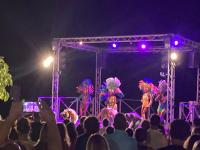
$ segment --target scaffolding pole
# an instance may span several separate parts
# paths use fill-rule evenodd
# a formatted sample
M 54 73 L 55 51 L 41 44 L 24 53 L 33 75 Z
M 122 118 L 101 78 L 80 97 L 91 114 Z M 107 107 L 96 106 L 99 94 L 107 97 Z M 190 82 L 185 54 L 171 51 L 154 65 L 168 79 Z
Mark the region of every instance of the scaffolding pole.
M 197 71 L 197 81 L 195 82 L 197 82 L 196 95 L 196 101 L 199 102 L 200 102 L 200 96 L 199 98 L 200 94 L 200 86 L 199 88 L 200 80 L 200 70 L 198 66 Z
M 60 107 L 59 109 L 60 105 L 59 92 L 59 84 L 60 68 L 60 54 L 61 46 L 60 48 L 59 43 L 54 43 L 53 47 L 54 53 L 54 59 L 53 68 L 52 79 L 53 77 L 52 82 L 52 103 L 51 107 L 55 115 L 56 120 L 58 121 L 60 118 Z

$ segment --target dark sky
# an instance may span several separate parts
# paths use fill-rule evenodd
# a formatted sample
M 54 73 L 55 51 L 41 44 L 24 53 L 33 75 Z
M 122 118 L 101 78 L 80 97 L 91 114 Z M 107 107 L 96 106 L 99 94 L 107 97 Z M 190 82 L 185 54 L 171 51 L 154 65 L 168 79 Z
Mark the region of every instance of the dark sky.
M 48 95 L 51 91 L 51 72 L 42 70 L 37 63 L 41 59 L 42 55 L 51 49 L 51 42 L 54 37 L 65 37 L 88 36 L 117 35 L 147 34 L 168 33 L 177 33 L 193 40 L 200 42 L 200 5 L 198 1 L 175 0 L 168 0 L 166 1 L 160 0 L 99 0 L 25 0 L 2 0 L 0 4 L 0 55 L 4 56 L 6 60 L 9 64 L 16 83 L 22 85 L 23 97 L 28 98 L 32 98 L 41 95 Z M 70 78 L 70 84 L 77 84 L 85 74 L 84 75 L 80 76 L 76 83 L 71 81 L 76 79 L 74 78 Z M 84 70 L 79 71 L 75 69 L 76 70 L 75 74 L 79 74 L 79 72 L 84 72 Z M 90 75 L 92 75 L 91 70 L 86 69 Z M 69 68 L 66 72 L 70 72 L 73 75 Z M 73 60 L 79 59 L 76 54 L 76 59 Z M 178 81 L 176 82 L 180 83 L 183 81 Z M 87 59 L 88 55 L 84 57 Z M 191 78 L 190 76 L 186 78 Z

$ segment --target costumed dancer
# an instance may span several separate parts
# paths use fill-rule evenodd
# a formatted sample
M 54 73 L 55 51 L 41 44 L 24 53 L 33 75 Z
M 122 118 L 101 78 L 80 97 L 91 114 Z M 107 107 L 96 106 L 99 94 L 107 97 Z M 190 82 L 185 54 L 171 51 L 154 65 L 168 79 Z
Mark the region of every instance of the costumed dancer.
M 117 114 L 117 97 L 122 98 L 124 97 L 124 95 L 120 89 L 121 88 L 119 88 L 121 84 L 120 80 L 116 77 L 115 78 L 111 77 L 107 79 L 106 80 L 106 81 L 102 86 L 100 94 L 100 99 L 103 101 L 105 101 L 106 107 L 102 109 L 101 113 L 100 111 L 100 115 L 102 118 L 106 118 L 110 120 Z
M 94 91 L 94 88 L 90 79 L 86 79 L 84 80 L 83 80 L 81 84 L 77 87 L 75 88 L 77 88 L 77 92 L 81 94 L 80 97 L 81 101 L 80 106 L 80 116 L 84 116 L 82 115 L 86 116 L 87 114 L 87 110 L 92 100 L 91 94 L 92 95 Z
M 160 117 L 162 121 L 163 120 L 166 113 L 167 107 L 167 84 L 166 80 L 160 80 L 159 83 L 158 88 L 158 92 L 156 97 L 155 100 L 159 102 L 159 104 L 157 109 L 157 113 Z
M 148 119 L 148 112 L 150 111 L 149 109 L 152 103 L 152 97 L 155 89 L 156 89 L 154 85 L 152 83 L 148 83 L 142 80 L 140 80 L 139 83 L 139 89 L 142 90 L 143 94 L 141 100 L 142 104 L 141 111 L 141 115 L 142 119 Z
M 121 84 L 120 80 L 116 77 L 115 78 L 111 77 L 107 79 L 106 78 L 106 83 L 105 83 L 107 91 L 107 99 L 106 103 L 107 107 L 108 108 L 112 109 L 117 110 L 117 97 L 122 98 L 124 97 L 124 95 L 120 89 L 121 88 L 119 88 Z
M 69 120 L 69 121 L 74 123 L 75 125 L 78 120 L 78 115 L 75 110 L 71 109 L 72 108 L 68 108 L 64 110 L 61 114 L 61 116 L 62 116 L 64 120 Z

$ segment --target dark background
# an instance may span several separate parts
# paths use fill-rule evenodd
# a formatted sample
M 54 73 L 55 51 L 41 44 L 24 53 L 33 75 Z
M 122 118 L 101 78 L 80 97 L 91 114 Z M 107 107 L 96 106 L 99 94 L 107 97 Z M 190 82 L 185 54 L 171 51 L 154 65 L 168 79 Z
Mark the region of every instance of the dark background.
M 2 0 L 0 4 L 0 55 L 5 57 L 6 62 L 9 64 L 11 72 L 14 78 L 14 82 L 22 86 L 22 98 L 29 99 L 34 99 L 40 95 L 51 95 L 51 70 L 43 70 L 40 65 L 42 59 L 51 49 L 51 42 L 54 37 L 69 37 L 92 36 L 121 35 L 149 34 L 172 33 L 179 34 L 196 41 L 200 41 L 200 4 L 196 1 L 177 0 L 175 1 L 169 0 L 167 1 L 123 0 L 38 0 L 33 1 L 21 0 L 16 1 L 10 0 Z M 143 54 L 115 54 L 107 56 L 106 61 L 106 67 L 103 71 L 103 80 L 111 76 L 116 76 L 122 81 L 122 90 L 124 91 L 126 98 L 130 98 L 139 99 L 141 94 L 137 87 L 138 81 L 146 77 L 151 79 L 156 84 L 160 79 L 159 75 L 161 58 L 158 54 L 154 55 L 141 53 Z M 79 84 L 82 79 L 88 77 L 94 81 L 95 62 L 93 54 L 78 52 L 70 52 L 66 57 L 66 66 L 61 76 L 61 95 L 68 96 L 76 96 L 75 86 Z M 181 101 L 194 100 L 196 93 L 196 78 L 195 69 L 187 69 L 188 60 L 186 55 L 183 60 L 181 65 L 177 67 L 176 78 L 176 101 Z M 0 104 L 0 111 L 5 113 L 9 105 L 7 104 Z

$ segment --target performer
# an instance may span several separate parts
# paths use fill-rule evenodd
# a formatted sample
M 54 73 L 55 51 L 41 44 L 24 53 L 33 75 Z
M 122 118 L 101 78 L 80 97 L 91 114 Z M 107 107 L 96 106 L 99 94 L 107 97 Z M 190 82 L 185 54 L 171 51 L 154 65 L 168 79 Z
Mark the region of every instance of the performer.
M 111 77 L 107 79 L 106 80 L 106 81 L 102 86 L 100 94 L 100 99 L 103 101 L 105 101 L 106 107 L 102 109 L 102 110 L 98 116 L 100 117 L 100 115 L 103 119 L 106 118 L 110 120 L 112 123 L 112 120 L 117 112 L 117 97 L 122 98 L 124 97 L 124 95 L 120 89 L 121 88 L 119 88 L 121 84 L 120 80 L 116 77 L 115 78 Z
M 142 99 L 141 100 L 142 104 L 141 111 L 141 115 L 142 119 L 148 119 L 148 115 L 147 114 L 152 103 L 152 95 L 153 87 L 154 87 L 152 83 L 150 84 L 142 80 L 140 81 L 139 82 L 139 89 L 143 91 Z
M 72 108 L 68 108 L 64 110 L 61 114 L 61 116 L 62 116 L 64 120 L 69 120 L 69 121 L 74 123 L 75 125 L 78 120 L 78 116 L 75 110 L 71 109 Z
M 82 81 L 81 86 L 80 84 L 77 88 L 76 86 L 77 90 L 77 92 L 81 94 L 80 99 L 81 99 L 80 110 L 80 116 L 84 116 L 82 115 L 86 116 L 87 114 L 87 110 L 92 100 L 91 94 L 92 95 L 94 91 L 94 89 L 92 83 L 90 79 L 86 79 Z
M 159 82 L 158 89 L 158 93 L 155 99 L 155 100 L 159 102 L 159 104 L 157 109 L 157 113 L 160 117 L 162 121 L 163 120 L 166 113 L 167 107 L 167 82 L 164 80 L 160 80 Z
M 120 87 L 121 83 L 119 79 L 117 77 L 113 78 L 111 77 L 107 79 L 106 78 L 106 83 L 105 83 L 107 91 L 107 102 L 106 100 L 107 108 L 108 108 L 112 109 L 117 110 L 117 98 L 116 96 L 120 97 L 118 98 L 123 98 L 124 96 L 122 92 L 119 87 Z

